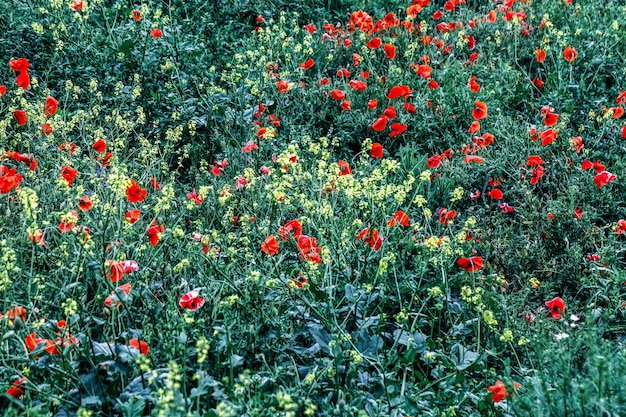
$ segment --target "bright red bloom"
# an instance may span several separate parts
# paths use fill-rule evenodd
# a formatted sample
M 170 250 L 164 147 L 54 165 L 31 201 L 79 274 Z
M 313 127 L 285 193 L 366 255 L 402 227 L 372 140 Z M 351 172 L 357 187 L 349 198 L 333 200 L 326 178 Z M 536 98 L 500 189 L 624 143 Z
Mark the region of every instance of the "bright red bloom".
M 439 88 L 439 84 L 435 80 L 431 79 L 428 83 L 428 85 L 427 85 L 430 90 L 435 90 Z
M 416 113 L 416 109 L 414 105 L 410 103 L 406 102 L 404 104 L 403 102 L 403 107 L 404 107 L 406 111 L 412 114 L 414 114 Z
M 62 168 L 61 175 L 61 176 L 67 183 L 67 187 L 71 187 L 76 176 L 78 172 L 77 170 L 70 167 L 70 166 L 67 165 Z
M 448 226 L 449 222 L 455 218 L 457 217 L 457 212 L 454 210 L 449 210 L 445 208 L 440 208 L 437 213 L 437 214 L 439 218 L 439 222 L 443 224 L 444 226 Z
M 24 126 L 27 122 L 28 120 L 28 116 L 26 112 L 22 110 L 14 110 L 13 115 L 16 120 L 20 126 Z
M 61 221 L 58 227 L 60 231 L 66 233 L 70 232 L 75 225 L 78 220 L 78 215 L 77 211 L 73 210 L 72 210 L 62 217 Z
M 546 51 L 541 49 L 536 49 L 535 52 L 536 59 L 539 64 L 541 64 L 545 61 L 546 57 Z
M 369 110 L 373 110 L 377 107 L 378 103 L 378 100 L 376 99 L 371 99 L 370 101 L 369 99 L 367 106 Z
M 52 126 L 48 123 L 44 123 L 42 126 L 42 135 L 45 136 L 46 136 L 50 135 L 53 131 Z
M 396 86 L 392 88 L 389 92 L 387 96 L 388 99 L 394 99 L 400 97 L 404 97 L 402 98 L 408 99 L 408 98 L 412 92 L 411 88 L 405 85 L 399 85 L 401 86 Z
M 336 90 L 336 89 L 331 91 L 331 95 L 333 98 L 334 99 L 338 101 L 344 100 L 346 95 L 344 94 L 346 93 L 341 90 Z
M 493 386 L 488 387 L 488 391 L 492 393 L 492 401 L 497 403 L 505 399 L 508 395 L 506 387 L 502 381 L 498 380 Z M 521 384 L 515 381 L 514 386 L 514 390 L 517 391 L 521 386 Z M 511 397 L 514 397 L 514 394 L 511 394 Z
M 484 159 L 483 158 L 476 155 L 468 155 L 464 157 L 463 162 L 466 163 L 483 163 L 484 161 Z
M 4 317 L 5 317 L 9 320 L 12 325 L 16 319 L 20 319 L 22 322 L 26 320 L 27 316 L 27 311 L 25 307 L 21 306 L 17 306 L 12 308 L 6 312 Z M 1 313 L 0 315 L 0 319 L 2 317 Z
M 10 69 L 17 72 L 22 72 L 26 71 L 30 68 L 30 64 L 29 61 L 25 58 L 20 58 L 18 59 L 14 59 L 10 60 L 9 65 L 10 65 Z
M 204 305 L 205 301 L 203 298 L 199 297 L 198 291 L 191 291 L 186 293 L 180 298 L 179 302 L 179 306 L 184 309 L 195 310 L 199 309 Z
M 52 116 L 57 112 L 58 108 L 58 101 L 54 98 L 50 96 L 46 99 L 44 110 L 44 114 L 47 118 Z
M 92 146 L 92 147 L 96 152 L 100 153 L 105 151 L 106 149 L 106 142 L 103 140 L 102 139 L 98 139 Z
M 140 210 L 136 209 L 128 211 L 125 215 L 125 220 L 130 224 L 132 224 L 139 220 L 140 216 Z
M 421 78 L 426 79 L 430 78 L 433 70 L 432 67 L 428 66 L 429 65 L 421 64 L 423 65 L 419 65 L 416 69 L 416 72 Z
M 84 212 L 91 210 L 93 206 L 93 204 L 88 195 L 84 195 L 86 196 L 81 197 L 78 204 L 80 210 Z
M 483 268 L 483 258 L 479 256 L 474 256 L 469 258 L 462 257 L 457 260 L 457 265 L 462 269 L 468 272 L 472 272 L 480 270 Z
M 370 151 L 371 156 L 374 158 L 382 158 L 383 154 L 383 147 L 379 142 L 378 144 L 377 142 L 372 144 Z
M 288 222 L 283 226 L 278 229 L 278 234 L 281 238 L 284 241 L 288 239 L 291 234 L 294 238 L 298 238 L 302 233 L 302 226 L 299 220 L 295 219 Z
M 389 106 L 384 110 L 383 115 L 383 116 L 387 117 L 389 120 L 393 120 L 397 115 L 397 113 L 394 107 L 393 106 Z
M 6 394 L 18 400 L 21 400 L 25 394 L 26 390 L 26 386 L 28 382 L 27 378 L 20 378 L 15 380 L 11 386 L 7 389 Z
M 547 127 L 551 127 L 555 125 L 557 123 L 559 116 L 558 114 L 550 112 L 548 112 L 544 117 L 544 123 Z
M 349 111 L 351 108 L 351 101 L 347 100 L 345 100 L 341 102 L 341 108 L 345 111 Z
M 378 251 L 382 245 L 383 239 L 379 234 L 378 229 L 374 228 L 366 228 L 357 234 L 356 238 L 365 242 L 370 246 L 376 251 Z
M 371 40 L 367 42 L 366 46 L 371 49 L 378 49 L 381 45 L 382 43 L 380 38 L 372 38 Z
M 15 81 L 18 86 L 24 90 L 28 89 L 30 85 L 30 77 L 28 72 L 24 70 L 24 72 L 19 73 L 16 77 Z
M 602 171 L 594 176 L 594 182 L 598 188 L 601 188 L 609 183 L 613 181 L 617 178 L 616 175 L 611 173 L 607 171 Z
M 582 138 L 579 136 L 575 136 L 577 137 L 572 138 L 571 143 L 572 141 L 572 150 L 575 150 L 578 155 L 582 150 L 584 148 L 584 144 Z
M 531 155 L 533 156 L 529 156 L 527 161 L 526 166 L 531 167 L 533 167 L 538 165 L 542 165 L 545 163 L 544 162 L 540 156 L 536 155 Z
M 367 85 L 364 81 L 358 80 L 352 80 L 349 82 L 349 86 L 355 90 L 360 91 L 364 91 L 367 89 Z
M 0 85 L 0 98 L 2 98 L 6 93 L 6 86 L 4 85 Z
M 480 90 L 480 86 L 476 81 L 477 76 L 472 76 L 469 81 L 470 90 L 475 93 L 478 93 Z
M 161 30 L 157 28 L 153 28 L 150 32 L 150 35 L 154 38 L 160 38 L 163 34 Z
M 139 351 L 141 355 L 146 355 L 149 351 L 149 347 L 147 343 L 145 341 L 137 339 L 138 338 L 134 338 L 129 341 L 129 346 L 134 348 L 138 350 Z M 194 310 L 202 306 L 199 306 L 199 307 L 191 309 Z M 204 303 L 204 301 L 201 302 Z
M 105 276 L 113 283 L 117 282 L 124 276 L 125 272 L 124 268 L 122 264 L 116 261 L 112 260 L 106 260 L 104 266 L 105 264 Z
M 342 176 L 352 174 L 352 172 L 350 167 L 347 161 L 343 160 L 339 160 L 338 162 L 339 170 L 338 176 Z
M 545 303 L 545 304 L 550 310 L 551 314 L 554 319 L 558 319 L 561 318 L 565 311 L 565 304 L 563 299 L 559 297 L 555 297 L 555 298 Z
M 531 186 L 538 183 L 540 178 L 544 175 L 544 170 L 543 166 L 538 166 L 532 170 L 532 174 L 530 182 Z
M 105 300 L 104 303 L 105 306 L 112 309 L 117 308 L 122 304 L 122 300 L 124 300 L 126 296 L 130 294 L 132 287 L 131 283 L 127 283 L 118 287 L 113 291 L 110 294 Z
M 130 203 L 139 203 L 143 201 L 147 196 L 147 190 L 140 187 L 136 180 L 131 180 L 131 183 L 127 186 L 126 191 L 127 198 Z
M 262 252 L 263 252 L 271 256 L 272 256 L 278 253 L 279 248 L 279 244 L 274 235 L 272 234 L 266 238 L 264 242 L 262 242 L 261 247 Z
M 408 227 L 410 223 L 410 220 L 408 216 L 404 211 L 400 210 L 398 210 L 391 219 L 387 223 L 389 227 L 391 227 L 397 224 L 399 224 L 405 227 Z
M 622 219 L 621 219 L 619 220 L 618 221 L 616 227 L 613 231 L 617 234 L 626 234 L 626 220 Z
M 156 221 L 154 221 L 148 229 L 147 227 L 146 233 L 150 242 L 152 246 L 156 246 L 160 240 L 165 230 L 165 228 L 163 224 L 159 225 L 156 225 Z
M 300 67 L 304 69 L 305 70 L 307 70 L 313 67 L 315 63 L 315 61 L 311 58 L 309 59 L 303 63 L 300 63 Z
M 552 143 L 557 137 L 558 133 L 552 129 L 548 129 L 544 131 L 538 136 L 540 137 L 542 146 L 546 146 Z
M 317 246 L 317 242 L 315 238 L 310 237 L 306 235 L 300 235 L 297 240 L 298 247 L 300 251 L 300 256 L 303 260 L 315 262 L 319 264 L 322 262 L 321 258 L 319 254 L 319 249 Z
M 389 59 L 394 59 L 396 55 L 396 48 L 394 45 L 386 44 L 384 46 L 384 50 L 385 56 Z
M 497 189 L 492 189 L 491 191 L 487 193 L 487 195 L 495 200 L 500 200 L 503 198 L 503 194 L 501 190 Z
M 572 46 L 568 46 L 564 51 L 563 53 L 565 60 L 571 63 L 572 62 L 577 58 L 578 54 L 576 50 Z
M 392 123 L 391 127 L 391 131 L 389 135 L 390 137 L 394 137 L 403 133 L 407 129 L 407 125 L 403 124 L 396 123 Z
M 475 107 L 472 112 L 472 115 L 475 120 L 480 120 L 486 117 L 487 113 L 487 108 L 486 104 L 480 101 L 475 101 Z

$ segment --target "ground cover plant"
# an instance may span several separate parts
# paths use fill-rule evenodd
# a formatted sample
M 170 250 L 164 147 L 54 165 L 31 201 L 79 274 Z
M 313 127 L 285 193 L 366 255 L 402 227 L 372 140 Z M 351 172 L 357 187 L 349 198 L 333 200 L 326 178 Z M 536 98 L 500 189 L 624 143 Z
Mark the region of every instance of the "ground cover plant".
M 48 0 L 0 4 L 0 24 L 8 30 L 0 39 L 0 238 L 0 407 L 4 415 L 105 416 L 179 415 L 184 416 L 607 416 L 624 414 L 626 215 L 624 176 L 626 165 L 625 7 L 618 2 L 422 0 L 403 2 L 318 1 L 308 5 L 277 2 Z

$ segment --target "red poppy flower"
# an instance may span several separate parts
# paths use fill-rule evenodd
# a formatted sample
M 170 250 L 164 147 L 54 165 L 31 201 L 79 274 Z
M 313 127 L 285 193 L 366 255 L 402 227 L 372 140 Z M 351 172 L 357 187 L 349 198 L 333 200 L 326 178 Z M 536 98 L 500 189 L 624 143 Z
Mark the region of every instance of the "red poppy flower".
M 419 65 L 416 69 L 416 72 L 421 78 L 426 79 L 430 78 L 433 70 L 432 67 L 428 66 L 429 65 L 421 64 L 423 65 Z
M 349 82 L 349 86 L 355 90 L 358 91 L 364 91 L 367 89 L 367 85 L 364 81 L 358 80 L 352 80 Z
M 338 163 L 339 167 L 339 171 L 338 176 L 342 176 L 352 174 L 352 173 L 351 169 L 347 161 L 343 160 L 339 160 Z
M 602 171 L 594 176 L 594 182 L 598 188 L 601 188 L 609 183 L 613 181 L 617 178 L 616 175 L 611 173 L 607 171 Z
M 132 287 L 131 283 L 127 283 L 118 287 L 113 291 L 110 294 L 105 300 L 104 303 L 105 306 L 112 309 L 117 308 L 122 304 L 123 299 L 130 294 Z
M 160 38 L 163 34 L 161 30 L 157 28 L 153 28 L 150 32 L 150 35 L 154 38 Z
M 76 176 L 78 172 L 77 170 L 70 167 L 70 166 L 67 165 L 62 168 L 61 175 L 61 176 L 67 183 L 67 187 L 71 187 Z
M 464 157 L 463 162 L 466 163 L 483 163 L 484 161 L 485 160 L 481 157 L 474 155 L 468 155 Z
M 394 137 L 399 135 L 403 133 L 407 129 L 407 125 L 398 123 L 392 123 L 391 126 L 391 131 L 389 135 L 390 137 Z
M 383 116 L 387 117 L 389 120 L 393 120 L 397 115 L 397 113 L 394 107 L 393 106 L 389 106 L 384 110 L 383 115 Z
M 130 224 L 132 224 L 139 220 L 140 216 L 140 210 L 136 209 L 128 211 L 125 215 L 125 221 L 126 221 Z
M 25 394 L 26 390 L 26 386 L 28 381 L 27 378 L 20 378 L 15 380 L 11 386 L 7 389 L 6 394 L 18 400 L 21 400 Z
M 550 310 L 551 314 L 553 318 L 557 319 L 561 318 L 565 311 L 565 304 L 563 299 L 559 297 L 555 297 L 555 298 L 551 300 L 546 302 L 545 304 Z
M 191 192 L 186 194 L 186 196 L 189 200 L 193 201 L 196 205 L 202 204 L 204 200 L 203 196 L 197 194 L 195 188 L 191 190 L 193 191 Z
M 349 111 L 351 108 L 351 101 L 347 100 L 343 100 L 345 101 L 342 101 L 340 107 L 345 111 Z
M 143 201 L 147 196 L 147 190 L 140 187 L 136 180 L 131 180 L 131 183 L 127 186 L 126 191 L 127 198 L 130 203 L 139 203 Z
M 16 77 L 15 81 L 18 86 L 24 90 L 28 89 L 30 85 L 30 77 L 28 72 L 24 70 L 24 72 L 19 73 Z
M 410 103 L 406 102 L 404 104 L 403 102 L 403 107 L 404 107 L 406 111 L 412 114 L 414 114 L 416 113 L 416 109 L 414 105 Z
M 46 117 L 50 117 L 56 113 L 58 109 L 58 101 L 54 98 L 50 96 L 46 99 L 44 110 L 44 114 Z
M 179 302 L 179 306 L 184 309 L 195 310 L 199 309 L 204 305 L 205 301 L 203 298 L 199 297 L 198 291 L 191 291 L 181 296 Z
M 580 207 L 574 210 L 574 218 L 577 219 L 577 220 L 582 218 L 584 214 L 584 213 Z
M 410 223 L 410 220 L 408 216 L 404 211 L 400 210 L 398 210 L 391 219 L 387 223 L 389 227 L 391 227 L 397 224 L 399 224 L 405 227 L 408 227 Z
M 577 136 L 571 139 L 572 145 L 572 150 L 575 150 L 578 155 L 582 150 L 584 148 L 584 144 L 582 138 L 579 136 Z
M 475 93 L 478 93 L 480 90 L 480 86 L 476 81 L 477 76 L 472 76 L 469 81 L 470 90 Z
M 104 266 L 105 264 L 105 275 L 111 282 L 115 283 L 119 281 L 123 277 L 125 273 L 124 268 L 122 264 L 116 261 L 112 260 L 106 260 Z
M 544 169 L 542 166 L 538 166 L 532 170 L 532 174 L 530 182 L 531 186 L 538 183 L 540 178 L 544 175 Z
M 558 114 L 550 112 L 549 112 L 545 115 L 543 123 L 548 127 L 552 127 L 553 126 L 557 123 L 559 116 Z
M 486 104 L 480 101 L 475 101 L 475 107 L 472 112 L 472 115 L 475 120 L 480 120 L 486 117 L 487 113 L 487 108 Z
M 332 89 L 331 94 L 332 98 L 338 101 L 344 100 L 346 96 L 345 94 L 346 93 L 341 90 L 335 90 L 337 89 L 333 90 Z
M 371 49 L 378 49 L 381 45 L 382 43 L 380 38 L 372 38 L 371 40 L 367 42 L 366 46 Z
M 438 9 L 438 10 L 434 12 L 432 16 L 434 20 L 438 20 L 442 18 L 444 14 L 443 13 L 442 11 Z
M 134 348 L 138 350 L 141 355 L 146 355 L 149 351 L 149 347 L 147 343 L 145 341 L 137 339 L 138 338 L 134 338 L 130 340 L 129 341 L 129 346 Z M 196 308 L 192 309 L 195 310 Z
M 300 251 L 300 256 L 303 260 L 315 262 L 319 264 L 322 262 L 321 258 L 319 254 L 319 250 L 316 239 L 305 235 L 300 235 L 297 240 L 298 247 Z
M 0 98 L 2 98 L 6 93 L 6 86 L 2 85 L 0 85 Z
M 533 167 L 538 165 L 542 165 L 545 163 L 544 162 L 540 156 L 536 155 L 531 155 L 533 156 L 529 156 L 527 161 L 526 166 L 531 167 Z
M 278 253 L 279 248 L 279 244 L 274 235 L 273 234 L 269 236 L 265 239 L 265 240 L 261 245 L 261 250 L 265 253 L 271 256 L 272 256 Z
M 480 270 L 483 268 L 483 258 L 479 256 L 474 256 L 469 258 L 462 257 L 457 260 L 457 265 L 462 269 L 468 272 L 472 272 Z
M 357 234 L 356 238 L 365 242 L 370 246 L 377 252 L 381 247 L 383 242 L 383 238 L 379 234 L 378 229 L 374 228 L 366 228 Z
M 383 154 L 383 147 L 379 142 L 378 144 L 377 142 L 372 144 L 370 151 L 371 156 L 374 158 L 382 158 Z
M 506 387 L 502 381 L 498 380 L 493 386 L 488 387 L 488 391 L 492 393 L 492 401 L 497 403 L 505 399 L 508 395 Z M 521 384 L 515 381 L 514 386 L 514 390 L 517 391 L 521 386 Z M 514 397 L 514 394 L 511 394 L 511 397 Z
M 377 107 L 378 103 L 378 100 L 376 99 L 371 99 L 370 101 L 369 99 L 367 106 L 369 110 L 373 110 Z
M 93 204 L 88 195 L 84 195 L 86 196 L 81 197 L 78 204 L 80 210 L 84 212 L 91 210 L 93 206 Z
M 14 110 L 13 115 L 16 120 L 20 126 L 22 126 L 26 124 L 28 120 L 28 116 L 26 112 L 22 110 Z
M 10 69 L 17 72 L 22 72 L 26 71 L 30 68 L 30 64 L 29 61 L 25 58 L 20 58 L 18 59 L 14 59 L 10 60 L 9 65 L 10 65 Z
M 305 70 L 307 70 L 313 67 L 315 63 L 315 61 L 311 58 L 309 59 L 303 63 L 300 63 L 300 67 L 304 69 Z
M 165 228 L 163 224 L 159 225 L 156 225 L 156 221 L 153 221 L 153 222 L 149 228 L 147 228 L 146 233 L 150 242 L 152 246 L 156 246 L 160 240 L 165 230 Z
M 106 149 L 106 142 L 103 140 L 102 139 L 98 139 L 92 146 L 92 147 L 96 152 L 100 153 L 105 151 Z
M 503 194 L 501 190 L 497 189 L 492 189 L 491 191 L 487 193 L 487 195 L 495 200 L 500 200 L 503 198 Z
M 60 231 L 66 233 L 70 232 L 75 225 L 78 219 L 78 213 L 74 210 L 72 210 L 62 217 L 61 221 L 58 227 Z
M 541 49 L 536 49 L 535 52 L 536 59 L 539 64 L 541 64 L 545 61 L 546 57 L 546 51 Z
M 27 316 L 27 311 L 25 307 L 21 306 L 17 306 L 12 308 L 5 313 L 5 317 L 13 324 L 16 319 L 20 319 L 22 322 L 26 320 Z M 2 317 L 1 313 L 0 317 Z
M 572 46 L 568 46 L 564 51 L 563 53 L 565 60 L 571 63 L 572 62 L 577 58 L 578 54 L 576 50 Z
M 621 219 L 619 220 L 618 221 L 616 227 L 613 231 L 617 234 L 626 234 L 626 220 L 622 219 Z
M 412 92 L 411 88 L 405 85 L 399 85 L 401 86 L 396 86 L 392 88 L 389 92 L 387 96 L 388 99 L 394 99 L 400 97 L 404 97 L 402 98 L 408 99 L 408 98 Z
M 394 59 L 396 55 L 396 48 L 394 45 L 386 44 L 384 46 L 384 50 L 385 56 L 389 59 Z
M 294 238 L 298 238 L 302 233 L 302 226 L 299 220 L 295 219 L 288 222 L 283 226 L 278 229 L 278 234 L 281 238 L 284 241 L 288 239 L 291 234 Z
M 540 137 L 542 146 L 546 146 L 552 143 L 557 138 L 558 134 L 557 132 L 552 129 L 548 129 L 544 131 L 538 136 Z
M 53 131 L 52 126 L 48 123 L 44 123 L 42 126 L 42 135 L 46 136 L 50 135 Z

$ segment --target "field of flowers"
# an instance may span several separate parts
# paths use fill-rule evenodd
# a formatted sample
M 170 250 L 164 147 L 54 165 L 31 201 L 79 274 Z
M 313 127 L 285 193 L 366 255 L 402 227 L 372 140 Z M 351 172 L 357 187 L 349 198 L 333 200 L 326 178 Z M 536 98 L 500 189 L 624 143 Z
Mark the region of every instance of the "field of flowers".
M 285 1 L 143 0 L 33 0 L 0 2 L 0 298 L 0 413 L 7 416 L 275 416 L 442 417 L 465 416 L 626 416 L 626 7 L 618 0 L 366 0 L 313 0 L 304 5 Z

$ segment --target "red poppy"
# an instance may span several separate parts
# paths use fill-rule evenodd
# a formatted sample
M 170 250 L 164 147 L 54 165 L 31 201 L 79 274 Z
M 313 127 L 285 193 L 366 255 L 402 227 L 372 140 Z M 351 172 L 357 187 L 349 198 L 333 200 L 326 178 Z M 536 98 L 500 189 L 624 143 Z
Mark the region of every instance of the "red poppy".
M 480 270 L 483 268 L 483 258 L 479 256 L 474 256 L 469 258 L 462 257 L 457 260 L 457 265 L 462 269 L 468 272 L 472 272 Z
M 126 221 L 130 224 L 132 224 L 139 220 L 140 216 L 140 210 L 136 209 L 128 211 L 125 215 L 125 221 Z
M 88 195 L 84 195 L 86 196 L 81 197 L 78 204 L 80 210 L 84 212 L 91 210 L 93 206 L 93 204 Z
M 17 306 L 12 308 L 5 313 L 5 317 L 9 320 L 12 325 L 16 319 L 20 319 L 22 322 L 26 320 L 27 316 L 27 311 L 25 307 L 21 306 Z M 0 315 L 0 319 L 2 317 L 1 313 Z
M 139 10 L 135 9 L 131 11 L 133 17 L 137 23 L 138 22 L 141 20 L 141 12 Z
M 532 174 L 530 182 L 531 185 L 537 184 L 539 180 L 544 174 L 544 169 L 542 166 L 538 166 L 532 170 Z
M 438 9 L 438 10 L 435 11 L 432 16 L 434 20 L 438 20 L 442 18 L 443 16 L 444 15 L 442 11 Z
M 546 57 L 546 51 L 541 49 L 536 49 L 535 52 L 536 59 L 539 64 L 541 64 L 545 61 Z
M 342 101 L 340 107 L 345 111 L 349 111 L 351 108 L 351 101 L 347 100 L 343 100 L 345 101 Z
M 199 297 L 198 291 L 191 291 L 186 293 L 180 298 L 179 302 L 179 306 L 184 309 L 192 310 L 196 310 L 200 308 L 204 305 L 205 301 L 203 298 Z
M 72 210 L 62 217 L 61 221 L 58 227 L 60 231 L 66 233 L 70 232 L 75 225 L 78 220 L 78 213 L 74 210 Z
M 387 96 L 388 99 L 394 99 L 400 97 L 407 99 L 412 92 L 411 88 L 405 85 L 399 85 L 401 86 L 396 86 L 392 88 L 389 92 Z
M 492 189 L 491 191 L 487 193 L 487 195 L 495 200 L 500 200 L 503 198 L 503 194 L 501 190 L 497 189 Z
M 319 250 L 316 239 L 309 236 L 304 235 L 300 235 L 297 240 L 298 247 L 300 251 L 300 256 L 303 260 L 315 262 L 320 264 L 322 260 L 319 254 Z
M 13 115 L 16 120 L 20 126 L 22 126 L 26 124 L 28 120 L 28 116 L 26 112 L 22 110 L 14 110 Z
M 352 80 L 349 82 L 349 86 L 355 90 L 358 91 L 364 91 L 367 89 L 367 85 L 364 81 L 358 80 Z
M 480 86 L 476 81 L 477 76 L 472 76 L 469 81 L 470 90 L 475 93 L 478 93 L 480 90 Z
M 159 225 L 156 225 L 156 221 L 153 221 L 153 222 L 149 228 L 147 228 L 146 233 L 150 242 L 152 246 L 156 246 L 160 240 L 165 230 L 165 228 L 163 224 Z
M 383 239 L 379 234 L 378 229 L 374 228 L 366 228 L 357 234 L 356 238 L 365 242 L 370 246 L 376 251 L 378 251 L 382 245 Z
M 389 106 L 384 110 L 383 115 L 384 116 L 391 120 L 397 117 L 397 113 L 394 107 L 393 106 Z
M 559 115 L 555 113 L 549 112 L 545 115 L 543 123 L 548 127 L 552 127 L 557 123 Z
M 385 56 L 389 59 L 394 59 L 396 55 L 396 48 L 394 45 L 386 44 L 384 46 L 384 50 Z
M 123 299 L 130 294 L 132 287 L 131 283 L 127 283 L 118 287 L 113 291 L 110 294 L 105 300 L 104 303 L 105 306 L 112 309 L 117 308 L 122 304 Z
M 370 151 L 371 156 L 374 158 L 382 158 L 383 154 L 383 147 L 379 142 L 378 144 L 377 142 L 372 144 Z
M 104 266 L 105 264 L 105 275 L 111 282 L 115 283 L 119 281 L 123 277 L 125 273 L 124 268 L 122 264 L 116 261 L 112 260 L 106 260 Z
M 29 61 L 25 58 L 20 58 L 18 59 L 14 59 L 10 60 L 9 65 L 10 65 L 10 69 L 17 72 L 22 72 L 26 71 L 30 68 L 30 64 Z
M 0 85 L 0 98 L 2 98 L 6 93 L 6 86 L 2 85 Z
M 484 161 L 485 160 L 481 157 L 474 155 L 468 155 L 464 157 L 463 162 L 466 163 L 483 163 Z
M 53 131 L 52 126 L 48 123 L 44 123 L 42 126 L 42 135 L 46 136 L 50 135 Z
M 582 218 L 584 214 L 584 213 L 580 207 L 574 210 L 574 218 L 577 219 L 577 220 Z
M 273 234 L 269 236 L 265 239 L 265 240 L 261 245 L 261 250 L 265 253 L 271 256 L 272 256 L 278 253 L 279 248 L 279 244 L 274 235 Z
M 309 59 L 303 63 L 300 63 L 300 67 L 304 69 L 305 70 L 307 70 L 313 67 L 315 63 L 315 62 L 312 58 Z
M 350 167 L 347 161 L 343 160 L 339 160 L 338 162 L 339 170 L 338 176 L 342 176 L 352 174 L 352 172 Z
M 410 103 L 406 102 L 404 104 L 403 102 L 403 107 L 404 107 L 406 111 L 412 114 L 414 114 L 416 113 L 416 109 L 414 105 Z
M 552 143 L 557 138 L 558 134 L 557 132 L 552 129 L 548 129 L 544 131 L 538 136 L 540 137 L 542 146 L 546 146 Z
M 432 67 L 428 66 L 429 65 L 421 64 L 423 65 L 419 65 L 416 69 L 416 72 L 421 78 L 426 79 L 430 78 L 433 70 Z
M 157 28 L 153 28 L 150 32 L 150 35 L 154 38 L 160 38 L 163 34 L 161 30 Z
M 472 112 L 472 115 L 475 120 L 480 120 L 486 117 L 487 113 L 487 108 L 486 104 L 480 101 L 475 101 L 475 107 Z
M 278 234 L 283 241 L 288 239 L 291 234 L 294 238 L 298 238 L 302 233 L 302 226 L 299 220 L 295 219 L 288 222 L 283 226 L 278 229 Z
M 138 350 L 141 355 L 146 355 L 149 351 L 149 347 L 147 343 L 145 341 L 137 339 L 138 338 L 134 338 L 130 340 L 129 341 L 129 346 L 134 348 Z M 200 307 L 198 307 L 193 309 L 192 310 L 196 309 Z M 204 301 L 201 302 L 204 303 Z
M 394 137 L 399 135 L 403 133 L 407 129 L 407 125 L 398 123 L 392 123 L 391 127 L 391 131 L 389 135 L 390 137 Z
M 130 203 L 139 203 L 143 201 L 147 196 L 147 190 L 140 187 L 136 180 L 131 180 L 131 183 L 127 186 L 126 191 L 127 198 Z
M 100 153 L 105 151 L 106 149 L 106 142 L 103 140 L 102 139 L 98 139 L 92 146 L 92 147 L 96 152 Z
M 613 181 L 617 178 L 616 175 L 611 173 L 607 171 L 602 171 L 594 176 L 594 182 L 598 188 L 601 188 L 609 183 Z
M 371 99 L 370 101 L 369 99 L 367 106 L 369 110 L 373 110 L 377 107 L 378 103 L 378 100 L 376 99 Z
M 193 201 L 196 205 L 202 204 L 204 200 L 203 196 L 197 194 L 195 188 L 191 190 L 193 191 L 191 192 L 186 194 L 186 196 L 189 200 Z
M 77 170 L 70 167 L 70 166 L 67 165 L 62 168 L 61 175 L 61 176 L 67 183 L 67 187 L 71 187 L 75 179 L 78 172 Z
M 488 391 L 492 393 L 492 401 L 497 403 L 505 399 L 508 395 L 506 387 L 502 381 L 498 380 L 493 386 L 488 387 Z M 521 383 L 515 382 L 514 387 L 515 392 L 521 387 Z M 511 397 L 514 397 L 514 394 L 511 394 Z
M 544 162 L 540 156 L 536 155 L 531 155 L 533 156 L 529 156 L 527 161 L 526 166 L 531 167 L 533 167 L 538 165 L 542 165 L 545 163 Z
M 332 89 L 331 94 L 332 98 L 338 101 L 344 100 L 346 96 L 345 94 L 346 93 L 341 90 L 335 90 L 337 89 L 333 90 Z
M 609 109 L 613 112 L 612 113 L 611 117 L 615 119 L 621 118 L 624 114 L 624 108 L 620 107 L 613 107 Z
M 28 381 L 27 378 L 20 378 L 15 380 L 13 384 L 7 389 L 6 394 L 18 400 L 21 400 L 25 394 L 26 390 L 26 386 Z
M 619 220 L 618 221 L 616 227 L 613 231 L 617 234 L 626 234 L 626 220 L 622 219 L 621 219 Z
M 558 319 L 561 318 L 565 311 L 565 304 L 563 299 L 559 297 L 555 297 L 555 298 L 551 300 L 546 302 L 545 304 L 550 310 L 551 314 L 554 319 Z
M 470 133 L 476 133 L 480 131 L 480 123 L 478 120 L 474 120 L 471 124 L 467 131 Z
M 578 155 L 582 150 L 584 148 L 584 144 L 582 138 L 579 136 L 577 136 L 571 139 L 572 145 L 572 150 L 575 150 Z
M 30 77 L 28 72 L 26 71 L 20 73 L 16 76 L 15 83 L 21 88 L 25 90 L 29 88 L 30 84 Z
M 387 223 L 389 227 L 391 227 L 397 224 L 399 224 L 405 227 L 408 227 L 410 223 L 410 220 L 408 216 L 404 211 L 400 210 L 398 210 L 391 219 Z
M 449 210 L 445 208 L 440 208 L 437 213 L 437 214 L 439 218 L 439 222 L 443 224 L 444 226 L 448 226 L 449 222 L 455 218 L 457 217 L 457 212 L 454 210 Z
M 578 54 L 576 50 L 572 46 L 568 46 L 564 51 L 563 53 L 565 60 L 571 63 L 572 62 L 577 58 Z
M 378 49 L 381 45 L 382 43 L 380 38 L 372 38 L 371 40 L 367 42 L 366 46 L 371 49 Z
M 45 105 L 44 112 L 45 117 L 50 117 L 56 113 L 58 109 L 58 101 L 54 98 L 50 96 L 46 99 Z

